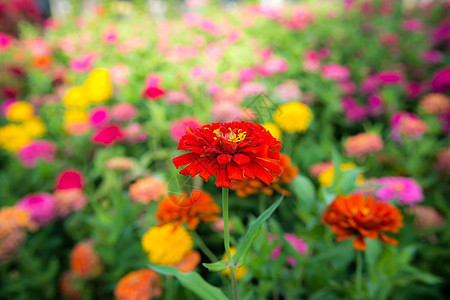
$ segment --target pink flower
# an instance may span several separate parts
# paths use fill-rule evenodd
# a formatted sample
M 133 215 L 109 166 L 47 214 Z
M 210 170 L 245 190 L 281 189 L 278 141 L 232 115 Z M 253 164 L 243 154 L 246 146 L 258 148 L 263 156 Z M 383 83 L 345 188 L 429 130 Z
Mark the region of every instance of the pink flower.
M 273 57 L 266 60 L 264 64 L 258 68 L 259 74 L 260 74 L 265 77 L 267 77 L 271 76 L 275 74 L 283 73 L 287 71 L 288 67 L 287 61 L 281 58 Z
M 305 51 L 304 56 L 303 69 L 307 72 L 315 72 L 319 71 L 321 64 L 321 57 L 320 53 L 309 50 Z
M 450 21 L 446 20 L 444 20 L 436 27 L 432 33 L 432 40 L 433 44 L 437 45 L 443 42 L 450 40 Z
M 183 117 L 173 122 L 170 127 L 170 134 L 173 141 L 178 142 L 182 136 L 186 134 L 187 132 L 187 128 L 194 129 L 199 127 L 203 124 L 202 123 L 201 121 L 194 117 Z
M 237 104 L 240 103 L 244 100 L 244 96 L 243 94 L 240 90 L 233 88 L 224 88 L 226 89 L 221 89 L 220 92 L 216 93 L 213 98 L 215 103 L 220 102 L 226 102 L 233 103 Z
M 214 103 L 211 113 L 212 119 L 215 121 L 228 122 L 238 120 L 240 120 L 242 113 L 242 111 L 240 107 L 236 104 L 231 102 L 221 101 L 222 102 L 218 102 Z
M 31 216 L 32 220 L 40 226 L 45 225 L 49 223 L 54 219 L 55 215 L 56 200 L 51 194 L 41 193 L 37 193 L 35 194 L 31 194 L 26 196 L 19 201 L 16 206 L 25 210 L 29 212 Z
M 93 54 L 86 54 L 71 59 L 69 63 L 70 68 L 77 73 L 83 73 L 87 72 L 92 68 L 94 60 L 95 60 L 95 55 Z
M 55 191 L 59 190 L 76 189 L 82 189 L 84 186 L 84 176 L 81 171 L 80 171 L 76 169 L 66 169 L 64 170 L 58 174 L 55 184 Z
M 241 86 L 240 90 L 244 96 L 256 96 L 258 95 L 266 92 L 266 87 L 263 83 L 255 82 L 244 82 Z
M 423 29 L 423 24 L 421 20 L 417 19 L 407 19 L 403 21 L 403 28 L 405 31 L 416 32 L 414 31 L 419 31 Z
M 216 232 L 224 233 L 224 222 L 223 218 L 218 218 L 212 225 L 212 229 Z M 229 231 L 232 232 L 234 228 L 232 223 L 231 220 L 228 224 Z
M 423 52 L 421 56 L 423 60 L 427 62 L 436 64 L 441 62 L 443 59 L 443 55 L 440 51 L 434 50 L 427 50 Z
M 257 75 L 255 70 L 253 68 L 247 67 L 249 68 L 244 68 L 240 70 L 239 77 L 241 82 L 245 82 L 254 80 L 256 76 Z
M 122 102 L 117 104 L 112 107 L 111 111 L 112 119 L 119 122 L 125 122 L 133 120 L 137 115 L 138 114 L 138 110 L 131 104 Z
M 295 80 L 286 80 L 281 84 L 276 87 L 275 92 L 278 97 L 284 102 L 286 102 L 294 100 L 299 100 L 301 96 L 301 91 L 300 91 L 298 82 Z
M 126 65 L 115 65 L 117 66 L 113 66 L 110 70 L 111 81 L 116 84 L 119 85 L 124 85 L 128 83 L 128 76 L 130 72 L 129 67 Z
M 110 120 L 109 111 L 108 107 L 104 106 L 96 106 L 90 111 L 89 118 L 90 124 L 95 127 L 98 128 L 102 127 L 108 124 Z
M 407 212 L 415 216 L 414 224 L 416 229 L 427 229 L 441 227 L 445 225 L 446 221 L 445 219 L 435 208 L 427 206 L 421 205 L 416 205 L 413 207 L 408 207 Z
M 80 210 L 87 204 L 87 197 L 80 188 L 73 188 L 69 189 L 59 190 L 55 191 L 54 196 L 56 200 L 56 205 L 55 209 L 58 216 L 63 217 L 68 215 L 72 212 Z
M 111 146 L 125 138 L 125 134 L 124 132 L 119 126 L 115 125 L 110 125 L 106 127 L 105 127 L 94 132 L 92 138 L 92 142 L 98 144 L 100 144 L 104 146 Z
M 2 102 L 0 107 L 0 111 L 3 116 L 6 116 L 7 113 L 10 105 L 18 101 L 14 99 L 7 99 Z
M 307 244 L 300 238 L 291 233 L 285 233 L 284 235 L 284 239 L 292 246 L 294 250 L 301 254 L 305 254 L 307 251 Z M 280 256 L 283 249 L 283 248 L 282 244 L 278 244 L 272 252 L 271 255 L 271 260 L 275 260 Z M 291 267 L 295 266 L 296 262 L 295 258 L 291 256 L 287 256 L 287 262 Z M 276 235 L 270 235 L 268 238 L 270 242 L 274 241 L 275 240 L 279 240 L 279 237 Z
M 329 64 L 326 64 L 322 69 L 322 73 L 323 77 L 330 80 L 341 81 L 346 81 L 349 79 L 350 75 L 350 70 L 347 68 L 341 65 L 333 63 Z
M 361 89 L 363 93 L 367 95 L 371 94 L 377 91 L 380 86 L 380 82 L 378 78 L 376 76 L 372 76 L 367 78 L 363 81 Z
M 169 104 L 188 103 L 192 103 L 192 98 L 186 93 L 181 91 L 171 90 L 172 91 L 168 91 L 166 95 L 166 99 Z
M 383 141 L 379 135 L 375 133 L 361 133 L 354 136 L 349 137 L 346 141 L 344 146 L 345 150 L 347 156 L 351 156 L 355 157 L 364 158 L 368 155 L 382 150 L 384 146 Z
M 341 106 L 344 111 L 347 120 L 351 123 L 359 122 L 364 121 L 367 117 L 367 109 L 363 106 L 359 105 L 354 98 L 346 97 L 341 100 Z
M 406 87 L 406 92 L 408 96 L 408 97 L 413 99 L 418 97 L 422 92 L 422 86 L 420 83 L 416 82 L 409 82 Z
M 0 32 L 0 52 L 6 51 L 8 49 L 12 46 L 13 38 L 13 37 L 7 34 Z
M 355 93 L 356 87 L 355 83 L 351 81 L 344 81 L 339 83 L 340 90 L 346 95 L 352 95 Z
M 55 144 L 53 142 L 42 140 L 34 140 L 25 146 L 21 148 L 18 152 L 18 157 L 24 166 L 28 168 L 31 168 L 35 166 L 39 160 L 45 161 L 49 163 L 53 162 L 54 158 L 55 158 L 56 148 Z
M 373 180 L 373 184 L 381 185 L 381 188 L 377 189 L 375 197 L 385 202 L 396 201 L 400 204 L 407 205 L 413 205 L 424 200 L 422 188 L 417 183 L 414 179 L 405 177 L 385 177 Z
M 117 29 L 113 28 L 109 28 L 102 33 L 102 40 L 107 44 L 113 44 L 118 41 L 118 34 Z
M 217 76 L 216 72 L 212 70 L 207 67 L 201 66 L 196 66 L 191 69 L 191 75 L 194 79 L 208 81 L 214 80 Z
M 143 129 L 141 124 L 139 123 L 133 123 L 129 125 L 124 129 L 124 136 L 126 141 L 132 143 L 142 142 L 147 140 L 148 136 L 147 132 Z
M 402 138 L 405 137 L 416 139 L 421 139 L 424 133 L 428 132 L 428 127 L 425 122 L 424 122 L 418 117 L 412 113 L 406 112 L 398 112 L 392 116 L 390 121 L 391 125 L 391 135 L 393 140 L 397 142 L 401 142 Z
M 367 105 L 367 114 L 372 117 L 376 117 L 381 115 L 383 111 L 383 102 L 381 96 L 377 95 L 373 95 L 369 97 Z
M 311 165 L 309 169 L 309 173 L 314 177 L 318 177 L 320 173 L 332 167 L 333 167 L 333 163 L 330 161 L 326 161 L 328 162 L 322 162 Z

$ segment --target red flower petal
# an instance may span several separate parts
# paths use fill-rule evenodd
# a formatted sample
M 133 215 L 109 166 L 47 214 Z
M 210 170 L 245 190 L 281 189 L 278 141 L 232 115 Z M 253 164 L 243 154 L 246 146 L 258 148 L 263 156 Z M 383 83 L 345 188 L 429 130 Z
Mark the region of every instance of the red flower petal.
M 193 153 L 187 153 L 185 154 L 184 154 L 174 158 L 173 161 L 174 164 L 176 168 L 186 165 L 190 163 L 194 160 L 196 160 L 199 158 L 199 154 Z
M 222 154 L 218 156 L 217 160 L 219 164 L 224 165 L 230 163 L 232 156 L 228 154 Z

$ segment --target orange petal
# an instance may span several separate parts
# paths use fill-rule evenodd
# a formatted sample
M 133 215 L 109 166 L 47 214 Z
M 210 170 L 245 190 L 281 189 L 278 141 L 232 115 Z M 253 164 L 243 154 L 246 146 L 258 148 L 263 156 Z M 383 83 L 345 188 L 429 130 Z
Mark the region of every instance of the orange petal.
M 365 242 L 363 237 L 361 236 L 357 236 L 353 242 L 353 246 L 356 250 L 363 251 L 365 250 L 367 246 Z

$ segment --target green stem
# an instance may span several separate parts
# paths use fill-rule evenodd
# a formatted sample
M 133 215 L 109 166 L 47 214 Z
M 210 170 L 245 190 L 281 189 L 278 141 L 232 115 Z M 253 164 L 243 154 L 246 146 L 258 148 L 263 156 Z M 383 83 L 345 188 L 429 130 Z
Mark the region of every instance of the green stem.
M 202 239 L 195 231 L 191 231 L 192 234 L 196 243 L 199 247 L 202 252 L 206 255 L 211 262 L 215 262 L 219 260 L 218 259 L 214 254 L 207 246 Z
M 224 242 L 225 250 L 228 262 L 229 262 L 230 274 L 231 279 L 232 283 L 233 299 L 238 300 L 237 281 L 235 274 L 235 269 L 233 260 L 230 249 L 230 242 L 229 244 L 230 236 L 229 228 L 228 205 L 228 197 L 229 189 L 224 187 L 222 189 L 222 205 L 224 225 Z
M 362 290 L 362 279 L 363 257 L 362 258 L 363 254 L 362 251 L 358 251 L 357 249 L 356 271 L 356 289 L 358 298 L 360 298 Z

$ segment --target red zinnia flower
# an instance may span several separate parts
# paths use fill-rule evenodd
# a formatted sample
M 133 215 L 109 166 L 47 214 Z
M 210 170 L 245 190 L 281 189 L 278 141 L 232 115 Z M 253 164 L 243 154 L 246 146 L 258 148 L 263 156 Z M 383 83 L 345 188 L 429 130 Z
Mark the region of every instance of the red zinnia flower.
M 176 167 L 185 166 L 179 173 L 193 177 L 199 174 L 206 182 L 212 175 L 216 175 L 216 186 L 231 188 L 231 180 L 243 181 L 245 176 L 252 179 L 257 178 L 266 184 L 270 184 L 273 179 L 272 172 L 280 175 L 279 151 L 281 147 L 281 142 L 276 140 L 263 126 L 244 121 L 236 121 L 227 123 L 211 123 L 195 129 L 187 128 L 187 133 L 179 141 L 178 150 L 191 151 L 175 158 L 173 162 Z
M 55 186 L 55 190 L 81 189 L 83 188 L 84 184 L 84 177 L 80 170 L 72 169 L 66 169 L 59 173 L 59 174 L 56 180 Z
M 125 136 L 122 130 L 119 126 L 115 125 L 111 125 L 109 126 L 104 128 L 94 133 L 92 140 L 95 143 L 102 144 L 106 146 L 112 145 L 117 141 L 118 141 L 122 140 Z
M 144 90 L 144 96 L 154 101 L 161 97 L 165 95 L 165 91 L 157 87 L 150 86 Z
M 322 218 L 322 223 L 331 227 L 332 232 L 338 235 L 337 241 L 341 241 L 356 236 L 352 246 L 357 250 L 364 251 L 367 246 L 364 240 L 364 237 L 371 239 L 379 238 L 383 242 L 393 245 L 397 245 L 398 241 L 384 234 L 387 232 L 397 233 L 399 229 L 403 226 L 403 217 L 399 210 L 393 205 L 379 201 L 375 201 L 374 197 L 370 196 L 366 199 L 364 195 L 352 195 L 348 196 L 339 196 L 329 205 Z

